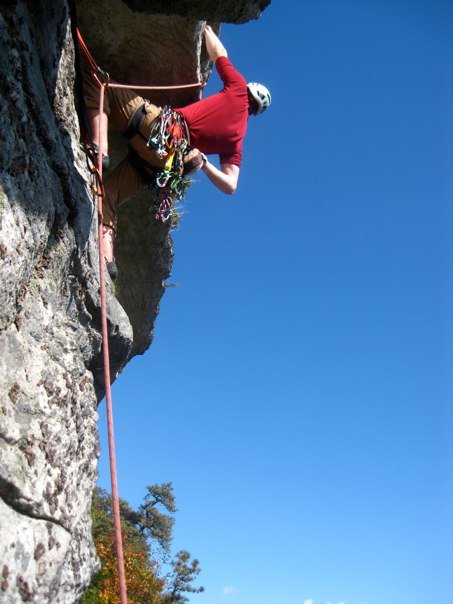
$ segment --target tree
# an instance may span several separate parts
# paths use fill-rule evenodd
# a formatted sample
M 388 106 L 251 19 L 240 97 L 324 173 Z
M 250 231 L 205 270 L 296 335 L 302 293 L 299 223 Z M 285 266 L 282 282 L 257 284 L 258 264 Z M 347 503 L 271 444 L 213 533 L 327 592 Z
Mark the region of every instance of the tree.
M 159 577 L 160 568 L 156 559 L 157 552 L 152 550 L 152 543 L 156 542 L 163 552 L 165 560 L 169 554 L 174 518 L 163 511 L 174 514 L 176 509 L 172 482 L 148 486 L 143 503 L 135 510 L 124 500 L 120 499 L 120 510 L 126 578 L 129 604 L 176 604 L 189 602 L 186 593 L 197 593 L 205 591 L 203 587 L 196 588 L 191 585 L 201 571 L 198 560 L 190 560 L 190 554 L 186 551 L 179 552 L 171 563 L 172 571 L 164 578 Z M 112 508 L 110 495 L 102 489 L 96 488 L 93 495 L 92 508 L 93 536 L 98 554 L 102 564 L 101 569 L 85 592 L 82 600 L 83 604 L 115 604 L 119 603 L 118 586 L 118 577 Z
M 173 491 L 173 484 L 171 482 L 160 485 L 146 486 L 148 492 L 145 496 L 143 504 L 139 506 L 138 512 L 139 518 L 137 524 L 142 532 L 149 538 L 156 541 L 162 548 L 167 553 L 170 547 L 174 522 L 174 518 L 165 514 L 160 511 L 159 506 L 163 507 L 169 513 L 174 514 L 177 510 L 175 504 L 175 499 Z
M 104 490 L 96 488 L 93 495 L 92 508 L 93 536 L 97 552 L 102 564 L 101 568 L 84 594 L 82 602 L 86 604 L 116 604 L 120 602 L 118 586 L 119 584 L 112 508 L 110 495 Z M 157 562 L 151 558 L 151 548 L 145 535 L 126 519 L 121 512 L 121 528 L 123 544 L 123 552 L 129 604 L 162 604 L 162 598 L 165 582 L 158 574 L 159 570 Z M 121 499 L 120 508 L 130 509 L 127 503 Z
M 191 584 L 196 578 L 201 571 L 198 560 L 194 559 L 190 562 L 190 554 L 186 551 L 180 551 L 171 563 L 173 570 L 170 576 L 170 583 L 163 597 L 163 604 L 174 604 L 185 603 L 189 601 L 188 597 L 183 594 L 187 593 L 199 593 L 204 591 L 204 587 L 194 588 Z

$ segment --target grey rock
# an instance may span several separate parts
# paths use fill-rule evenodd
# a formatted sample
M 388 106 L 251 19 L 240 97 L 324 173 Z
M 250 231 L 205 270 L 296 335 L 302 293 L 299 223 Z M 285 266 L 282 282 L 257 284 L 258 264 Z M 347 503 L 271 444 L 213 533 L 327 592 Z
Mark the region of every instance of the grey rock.
M 0 18 L 0 499 L 0 602 L 76 603 L 99 565 L 91 537 L 90 507 L 98 460 L 97 406 L 104 393 L 101 353 L 97 211 L 88 185 L 89 175 L 81 148 L 75 97 L 75 56 L 70 11 L 65 0 L 22 1 L 2 3 Z M 201 45 L 203 21 L 255 18 L 268 2 L 192 2 L 175 2 L 173 16 L 152 14 L 161 9 L 159 2 L 128 3 L 133 9 L 147 12 L 139 15 L 119 0 L 78 1 L 78 22 L 98 61 L 120 81 L 175 84 L 208 77 L 211 67 Z M 107 282 L 107 306 L 112 379 L 116 377 L 131 357 L 144 352 L 152 341 L 154 324 L 174 256 L 169 227 L 155 222 L 149 211 L 153 193 L 147 191 L 121 208 L 116 252 L 120 273 L 116 287 Z M 196 90 L 157 95 L 150 100 L 180 106 L 196 99 Z M 112 134 L 113 162 L 124 154 L 124 143 Z
M 171 2 L 164 0 L 125 0 L 125 3 L 134 11 L 172 15 L 189 16 L 196 19 L 214 21 L 233 23 L 242 23 L 252 19 L 257 19 L 265 8 L 270 4 L 270 0 L 224 0 L 220 2 L 217 0 L 174 0 Z

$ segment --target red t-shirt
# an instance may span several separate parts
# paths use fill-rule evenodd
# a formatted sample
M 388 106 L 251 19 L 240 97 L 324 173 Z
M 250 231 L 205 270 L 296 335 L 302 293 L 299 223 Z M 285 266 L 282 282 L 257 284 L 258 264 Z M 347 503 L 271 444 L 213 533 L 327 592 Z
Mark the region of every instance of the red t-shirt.
M 219 75 L 224 85 L 223 89 L 218 93 L 182 108 L 175 109 L 185 118 L 190 134 L 190 145 L 206 154 L 219 154 L 221 163 L 228 163 L 240 166 L 242 159 L 242 145 L 247 126 L 249 105 L 246 80 L 233 66 L 227 57 L 219 57 L 215 64 Z

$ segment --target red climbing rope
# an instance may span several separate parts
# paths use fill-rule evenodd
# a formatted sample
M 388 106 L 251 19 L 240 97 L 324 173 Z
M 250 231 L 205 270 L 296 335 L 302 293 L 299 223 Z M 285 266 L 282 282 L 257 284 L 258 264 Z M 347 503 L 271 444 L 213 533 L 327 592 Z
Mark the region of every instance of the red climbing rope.
M 92 172 L 94 176 L 95 184 L 92 188 L 97 199 L 98 221 L 98 239 L 100 283 L 102 341 L 105 392 L 106 402 L 109 455 L 113 512 L 121 604 L 127 604 L 127 592 L 122 541 L 116 465 L 111 384 L 106 302 L 105 269 L 103 241 L 103 215 L 102 204 L 104 193 L 102 178 L 102 151 L 100 143 L 97 158 L 97 167 L 93 168 Z M 201 87 L 205 84 L 201 82 L 174 86 L 145 86 L 125 85 L 111 82 L 108 73 L 100 69 L 90 52 L 80 32 L 77 27 L 77 37 L 80 48 L 93 76 L 100 87 L 98 138 L 99 144 L 102 139 L 101 134 L 101 129 L 105 90 L 107 87 L 122 88 L 134 88 L 150 90 L 167 90 Z
M 84 58 L 88 65 L 93 76 L 101 87 L 103 83 L 98 77 L 98 73 L 104 73 L 98 66 L 90 52 L 78 28 L 76 28 L 77 36 L 77 40 L 82 51 Z
M 204 87 L 205 83 L 201 81 L 194 83 L 175 85 L 160 85 L 156 86 L 123 84 L 110 81 L 109 74 L 101 69 L 97 64 L 90 52 L 78 28 L 77 29 L 77 38 L 85 59 L 93 75 L 100 86 L 104 84 L 106 87 L 115 88 L 149 90 L 153 90 L 157 91 L 162 90 L 172 90 Z M 99 74 L 105 78 L 105 82 L 102 82 L 99 77 Z
M 116 465 L 114 431 L 112 399 L 111 392 L 110 361 L 108 337 L 106 302 L 105 269 L 103 241 L 102 201 L 104 193 L 102 181 L 102 152 L 99 150 L 97 167 L 98 181 L 97 204 L 98 214 L 98 238 L 100 281 L 102 340 L 105 391 L 106 403 L 110 469 L 114 523 L 120 591 L 121 604 L 127 604 L 127 593 L 122 542 Z M 103 111 L 105 86 L 100 85 L 100 100 L 99 107 L 101 116 Z M 101 140 L 101 120 L 99 120 L 98 140 Z
M 110 88 L 136 89 L 145 90 L 152 90 L 156 91 L 163 90 L 172 90 L 204 87 L 204 83 L 200 81 L 196 83 L 176 85 L 153 86 L 139 85 L 132 85 L 120 84 L 113 82 L 109 81 L 108 86 Z

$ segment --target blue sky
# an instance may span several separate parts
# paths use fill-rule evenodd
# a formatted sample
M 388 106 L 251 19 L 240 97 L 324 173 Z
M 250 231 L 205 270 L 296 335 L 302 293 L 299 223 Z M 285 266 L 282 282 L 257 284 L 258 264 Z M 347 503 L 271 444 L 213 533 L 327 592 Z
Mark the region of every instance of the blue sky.
M 239 26 L 223 25 L 221 37 L 233 62 L 248 79 L 268 84 L 274 99 L 269 112 L 250 120 L 238 190 L 234 197 L 225 197 L 200 176 L 190 190 L 181 229 L 174 234 L 175 262 L 171 282 L 177 284 L 163 297 L 152 349 L 127 367 L 113 388 L 120 495 L 138 506 L 148 483 L 174 481 L 177 504 L 174 550 L 185 548 L 201 560 L 204 594 L 192 596 L 193 604 L 451 604 L 453 600 L 453 530 L 452 295 L 451 194 L 451 125 L 452 3 L 440 0 L 274 1 L 258 21 Z M 109 488 L 103 408 L 100 421 L 101 442 L 100 485 Z M 220 81 L 213 75 L 206 93 L 218 91 Z

